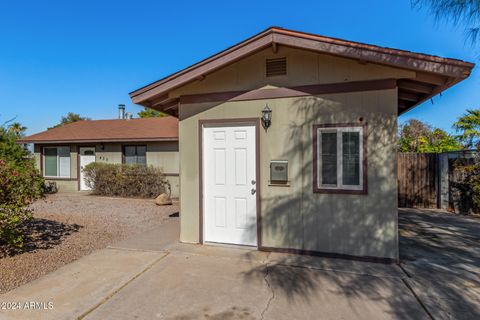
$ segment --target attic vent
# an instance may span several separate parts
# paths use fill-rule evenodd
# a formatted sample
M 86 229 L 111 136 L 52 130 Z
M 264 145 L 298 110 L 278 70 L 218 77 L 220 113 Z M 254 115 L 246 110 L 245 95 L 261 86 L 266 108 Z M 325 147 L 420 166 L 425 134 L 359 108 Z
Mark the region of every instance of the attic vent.
M 282 58 L 266 59 L 266 77 L 278 76 L 282 75 L 286 75 L 287 71 L 287 67 L 286 58 L 284 57 Z

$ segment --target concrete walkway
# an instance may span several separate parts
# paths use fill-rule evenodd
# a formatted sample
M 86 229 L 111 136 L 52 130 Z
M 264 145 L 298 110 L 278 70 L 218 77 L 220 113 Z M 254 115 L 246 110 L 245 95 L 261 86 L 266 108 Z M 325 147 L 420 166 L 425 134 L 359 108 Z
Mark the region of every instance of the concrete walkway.
M 281 254 L 271 254 L 245 249 L 178 244 L 178 221 L 174 220 L 157 229 L 85 257 L 33 282 L 0 296 L 0 302 L 44 302 L 47 310 L 0 310 L 0 319 L 236 319 L 428 319 L 427 314 L 404 283 L 405 274 L 396 266 L 350 261 Z

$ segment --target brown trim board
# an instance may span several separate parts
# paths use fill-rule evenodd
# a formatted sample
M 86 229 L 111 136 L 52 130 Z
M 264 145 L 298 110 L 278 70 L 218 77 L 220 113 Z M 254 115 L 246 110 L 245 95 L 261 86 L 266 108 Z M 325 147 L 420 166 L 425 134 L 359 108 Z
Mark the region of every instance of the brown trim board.
M 179 177 L 179 173 L 164 173 L 162 174 L 168 177 Z
M 261 186 L 262 186 L 260 178 L 260 118 L 231 118 L 227 119 L 203 119 L 198 120 L 198 145 L 199 165 L 198 169 L 199 175 L 199 243 L 204 244 L 203 224 L 204 220 L 203 203 L 203 128 L 207 126 L 231 126 L 236 124 L 239 125 L 254 125 L 256 135 L 255 140 L 256 146 L 255 150 L 256 154 L 256 198 L 257 220 L 257 246 L 259 249 L 262 245 L 262 230 L 261 226 L 262 222 L 261 215 Z
M 312 143 L 313 163 L 312 161 L 313 173 L 313 179 L 312 188 L 313 193 L 341 194 L 362 195 L 368 195 L 368 124 L 366 123 L 359 122 L 357 123 L 336 123 L 320 124 L 316 124 L 312 126 L 312 134 L 313 136 Z M 362 127 L 363 133 L 363 160 L 362 158 L 363 166 L 363 190 L 334 189 L 320 188 L 318 186 L 318 165 L 317 167 L 318 159 L 317 151 L 318 149 L 318 138 L 317 129 L 322 128 L 335 128 L 337 127 Z
M 344 93 L 353 92 L 394 89 L 397 87 L 396 79 L 379 79 L 381 80 L 358 81 L 312 85 L 299 86 L 284 88 L 280 88 L 262 89 L 224 92 L 216 92 L 200 94 L 185 95 L 180 97 L 180 104 L 187 104 L 226 101 L 241 101 L 265 99 L 283 98 L 307 96 L 325 94 Z

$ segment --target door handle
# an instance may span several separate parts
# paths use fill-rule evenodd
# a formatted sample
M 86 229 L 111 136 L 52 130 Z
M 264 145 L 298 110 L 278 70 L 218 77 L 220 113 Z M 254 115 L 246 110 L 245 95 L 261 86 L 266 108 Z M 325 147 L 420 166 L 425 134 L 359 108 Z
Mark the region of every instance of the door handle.
M 255 180 L 251 180 L 251 184 L 254 185 L 256 184 L 256 181 Z
M 256 192 L 256 189 L 254 188 L 251 189 L 251 193 L 253 196 Z

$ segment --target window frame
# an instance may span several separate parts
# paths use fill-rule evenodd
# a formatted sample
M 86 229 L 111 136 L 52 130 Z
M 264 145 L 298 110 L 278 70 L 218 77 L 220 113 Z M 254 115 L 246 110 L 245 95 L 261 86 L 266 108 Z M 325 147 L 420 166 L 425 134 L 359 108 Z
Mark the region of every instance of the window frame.
M 44 178 L 53 180 L 54 179 L 60 180 L 63 179 L 67 180 L 72 178 L 72 155 L 71 157 L 72 150 L 71 146 L 67 145 L 56 145 L 52 146 L 43 146 L 42 149 L 42 175 Z M 57 149 L 57 174 L 56 176 L 46 175 L 46 154 L 45 150 L 48 149 Z M 60 148 L 68 148 L 68 158 L 69 160 L 68 175 L 64 176 L 59 175 L 60 173 L 60 158 L 58 150 Z
M 368 168 L 367 139 L 368 127 L 366 123 L 339 123 L 317 124 L 313 125 L 313 146 L 312 150 L 313 156 L 313 193 L 331 193 L 368 195 Z M 342 148 L 344 146 L 338 143 L 342 140 L 342 132 L 360 132 L 360 153 L 359 157 L 360 161 L 359 175 L 360 184 L 356 186 L 343 185 L 343 167 L 342 163 L 343 159 Z M 321 158 L 320 154 L 321 138 L 320 132 L 337 132 L 337 185 L 320 185 L 321 179 Z
M 146 167 L 148 166 L 147 159 L 148 148 L 146 144 L 128 144 L 122 146 L 122 162 L 123 164 L 127 164 L 126 161 L 126 147 L 135 147 L 135 154 L 136 160 L 138 160 L 137 148 L 140 147 L 144 147 L 145 149 L 145 162 L 144 166 Z M 138 161 L 136 161 L 136 163 L 130 165 L 139 165 L 143 166 L 143 164 L 139 164 Z

